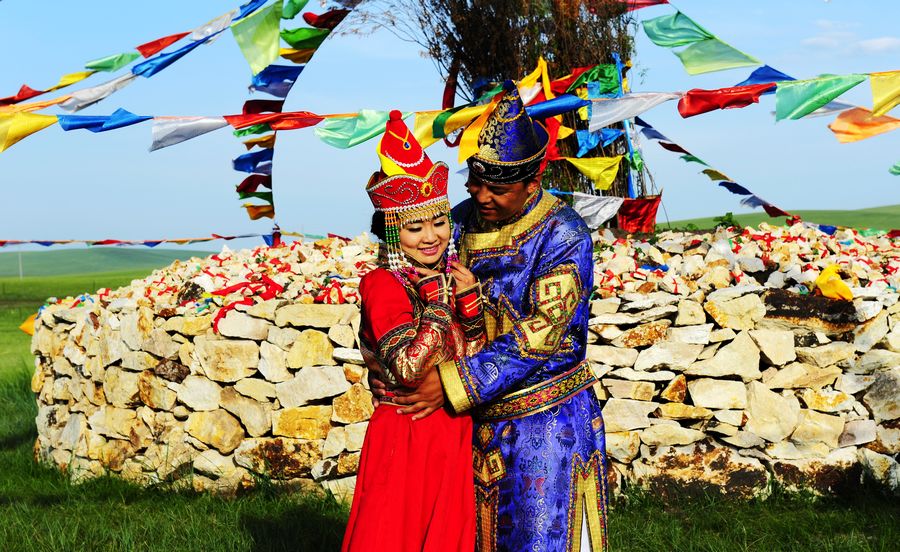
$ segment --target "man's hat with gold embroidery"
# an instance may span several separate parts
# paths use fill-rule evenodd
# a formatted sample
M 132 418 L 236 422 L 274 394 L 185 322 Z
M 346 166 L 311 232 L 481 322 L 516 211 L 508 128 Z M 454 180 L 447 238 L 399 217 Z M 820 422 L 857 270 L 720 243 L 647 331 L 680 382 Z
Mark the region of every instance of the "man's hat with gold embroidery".
M 467 159 L 470 172 L 482 180 L 499 183 L 510 183 L 528 180 L 539 173 L 549 140 L 549 134 L 542 124 L 532 121 L 526 112 L 517 88 L 511 80 L 504 83 L 505 94 L 489 117 L 478 137 L 479 152 Z
M 449 216 L 451 208 L 447 195 L 449 167 L 443 162 L 433 163 L 404 122 L 400 111 L 395 110 L 390 113 L 385 133 L 376 149 L 381 162 L 381 170 L 372 175 L 366 189 L 375 210 L 385 214 L 385 240 L 388 246 L 388 259 L 392 269 L 402 269 L 404 258 L 399 248 L 399 232 L 403 225 L 413 222 L 430 220 L 442 215 Z

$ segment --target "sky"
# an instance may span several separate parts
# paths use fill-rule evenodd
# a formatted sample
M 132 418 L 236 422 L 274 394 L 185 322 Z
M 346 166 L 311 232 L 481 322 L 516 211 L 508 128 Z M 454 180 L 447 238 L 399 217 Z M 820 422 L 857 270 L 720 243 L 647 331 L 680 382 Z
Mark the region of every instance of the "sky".
M 104 133 L 66 132 L 55 125 L 0 153 L 0 180 L 4 189 L 0 239 L 153 239 L 270 232 L 271 220 L 249 221 L 233 189 L 245 176 L 231 169 L 231 160 L 246 149 L 226 128 L 150 154 L 150 122 Z M 758 195 L 785 209 L 852 209 L 900 203 L 900 177 L 889 175 L 888 168 L 900 160 L 900 130 L 852 144 L 839 144 L 827 127 L 830 117 L 774 123 L 774 96 L 767 96 L 757 105 L 681 119 L 673 101 L 646 112 L 644 119 L 679 144 Z M 677 7 L 725 42 L 796 78 L 900 69 L 900 3 L 895 0 L 759 0 L 744 2 L 677 0 Z M 37 89 L 53 85 L 62 74 L 81 70 L 86 61 L 129 50 L 146 41 L 193 28 L 239 5 L 241 0 L 210 0 L 134 2 L 86 0 L 76 5 L 62 0 L 0 0 L 0 33 L 7 47 L 0 49 L 0 96 L 13 95 L 24 82 Z M 284 109 L 329 113 L 353 112 L 361 108 L 414 110 L 439 109 L 443 83 L 433 63 L 422 55 L 420 47 L 382 31 L 369 36 L 332 36 L 322 45 L 288 96 Z M 357 235 L 367 228 L 372 209 L 363 187 L 377 165 L 376 140 L 343 151 L 319 142 L 311 129 L 279 132 L 273 170 L 277 221 L 282 229 L 317 234 Z M 204 45 L 154 77 L 139 81 L 79 114 L 108 115 L 120 107 L 141 115 L 218 116 L 240 112 L 248 94 L 250 70 L 229 32 L 213 43 Z M 644 143 L 642 152 L 656 183 L 664 191 L 659 221 L 747 212 L 737 197 L 710 182 L 695 164 L 687 164 L 654 143 Z M 689 77 L 671 51 L 653 45 L 639 27 L 631 81 L 634 92 L 663 92 L 731 86 L 745 79 L 753 67 Z M 866 81 L 840 99 L 871 108 L 871 92 Z M 427 150 L 433 160 L 445 160 L 457 171 L 456 152 L 438 144 Z M 465 198 L 462 175 L 451 176 L 450 197 L 454 203 Z M 637 11 L 638 20 L 671 13 L 671 6 L 658 6 Z M 99 73 L 71 89 L 101 84 L 110 77 Z M 230 247 L 255 247 L 260 240 L 241 240 Z M 197 247 L 219 250 L 219 244 Z M 43 113 L 63 113 L 55 107 Z

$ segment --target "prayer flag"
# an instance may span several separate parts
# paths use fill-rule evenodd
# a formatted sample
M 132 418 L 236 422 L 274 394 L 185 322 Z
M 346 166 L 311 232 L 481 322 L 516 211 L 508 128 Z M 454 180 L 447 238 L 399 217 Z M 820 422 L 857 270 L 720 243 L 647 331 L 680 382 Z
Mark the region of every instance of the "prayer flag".
M 232 11 L 222 15 L 191 31 L 191 40 L 203 40 L 217 35 L 229 27 L 234 19 L 238 16 L 238 10 L 232 10 Z
M 573 208 L 582 218 L 590 229 L 594 230 L 598 228 L 604 223 L 616 215 L 624 200 L 623 198 L 612 196 L 598 196 L 577 192 L 573 192 Z
M 311 26 L 322 29 L 332 30 L 337 27 L 350 12 L 352 10 L 344 9 L 333 9 L 329 11 L 318 15 L 311 12 L 304 13 L 303 16 L 304 21 Z
M 292 48 L 301 49 L 318 48 L 331 31 L 327 29 L 320 29 L 305 27 L 294 29 L 281 31 L 281 36 Z
M 661 200 L 661 195 L 630 199 L 625 198 L 618 212 L 618 225 L 620 229 L 626 232 L 640 232 L 649 233 L 655 231 L 655 223 L 657 211 Z
M 894 71 L 890 72 L 870 73 L 870 81 L 873 97 L 873 115 L 878 116 L 885 115 L 900 103 L 900 71 Z
M 859 141 L 900 128 L 900 120 L 889 116 L 876 117 L 868 109 L 857 107 L 843 112 L 829 125 L 829 129 L 834 133 L 839 142 L 844 143 Z
M 256 192 L 258 191 L 250 192 L 242 192 L 238 191 L 239 199 L 246 199 L 255 198 L 272 203 L 273 201 L 273 192 Z
M 690 152 L 685 149 L 681 146 L 675 143 L 671 142 L 664 141 L 660 141 L 659 144 L 660 146 L 668 151 L 671 151 L 677 153 L 690 154 Z
M 693 155 L 688 153 L 679 157 L 686 162 L 695 162 L 705 166 L 710 166 L 701 159 Z
M 863 74 L 852 74 L 848 75 L 829 75 L 807 80 L 788 81 L 780 83 L 776 91 L 776 120 L 791 119 L 799 119 L 826 105 L 832 100 L 861 83 L 867 76 Z
M 19 327 L 19 329 L 29 335 L 33 336 L 35 329 L 35 321 L 38 314 L 31 314 Z
M 753 71 L 747 79 L 735 85 L 735 87 L 746 86 L 757 84 L 772 83 L 797 80 L 767 65 L 763 65 Z M 770 93 L 774 93 L 774 90 L 770 92 L 764 92 L 764 94 Z
M 667 4 L 669 0 L 624 0 L 627 4 L 627 11 L 631 11 L 648 7 L 656 5 Z
M 678 110 L 682 117 L 686 118 L 719 109 L 741 108 L 758 102 L 760 95 L 776 86 L 773 82 L 760 84 L 710 90 L 694 89 L 687 92 L 679 101 Z
M 573 111 L 581 107 L 590 105 L 590 101 L 578 97 L 572 94 L 564 94 L 552 99 L 526 106 L 526 111 L 531 118 L 536 119 L 544 119 Z
M 713 181 L 728 181 L 731 179 L 719 171 L 712 169 L 706 169 L 701 172 L 707 176 Z
M 20 88 L 16 95 L 4 98 L 0 98 L 0 106 L 4 106 L 18 103 L 46 93 L 66 87 L 85 79 L 97 71 L 85 71 L 83 72 L 78 72 L 65 75 L 60 78 L 57 84 L 44 90 L 36 90 L 24 84 Z
M 272 190 L 272 175 L 250 174 L 243 182 L 237 186 L 236 190 L 238 193 L 245 192 L 255 192 L 261 186 Z
M 590 82 L 595 82 L 599 83 L 599 94 L 619 93 L 619 78 L 618 69 L 615 64 L 601 64 L 593 67 L 579 75 L 568 87 L 564 92 L 570 92 L 576 88 L 583 86 Z
M 11 114 L 0 114 L 0 152 L 4 151 L 16 143 L 30 135 L 39 131 L 57 122 L 57 116 L 42 115 L 29 113 L 13 113 Z
M 252 138 L 243 142 L 247 149 L 249 150 L 256 146 L 263 148 L 275 148 L 277 133 L 270 134 Z
M 693 75 L 730 69 L 749 66 L 762 65 L 761 61 L 736 49 L 716 38 L 694 43 L 682 50 L 674 53 L 682 62 L 688 74 Z
M 184 46 L 177 50 L 159 55 L 134 66 L 132 69 L 133 74 L 149 78 L 153 76 L 171 65 L 208 40 L 208 38 L 202 40 L 189 42 Z
M 279 113 L 283 111 L 284 100 L 270 100 L 254 99 L 245 102 L 242 110 L 242 114 Z
M 290 112 L 286 113 L 272 113 L 229 115 L 224 116 L 225 120 L 236 129 L 241 129 L 262 124 L 267 124 L 271 130 L 291 130 L 303 128 L 316 125 L 323 120 L 323 117 L 309 112 Z
M 304 9 L 308 2 L 308 0 L 284 0 L 282 12 L 282 17 L 285 19 L 292 19 Z
M 279 54 L 283 58 L 297 64 L 303 64 L 309 61 L 316 50 L 315 48 L 304 49 L 300 50 L 296 49 L 289 49 L 281 48 Z
M 262 92 L 281 98 L 285 98 L 303 69 L 303 66 L 294 66 L 270 65 L 251 79 L 251 89 Z
M 752 192 L 751 192 L 742 186 L 734 182 L 728 181 L 723 181 L 718 183 L 718 185 L 725 188 L 730 192 L 737 195 L 752 195 Z
M 64 130 L 68 131 L 80 129 L 85 129 L 95 133 L 121 128 L 135 124 L 153 118 L 150 116 L 139 116 L 120 108 L 112 114 L 108 116 L 92 116 L 62 115 L 58 116 L 60 125 Z
M 153 151 L 183 142 L 229 125 L 223 117 L 156 117 L 152 127 L 152 143 L 148 151 Z
M 104 99 L 110 95 L 132 83 L 137 76 L 132 73 L 128 73 L 110 81 L 91 88 L 79 90 L 72 93 L 69 98 L 61 103 L 60 107 L 66 111 L 75 112 L 94 104 Z
M 575 157 L 582 157 L 592 150 L 602 144 L 605 148 L 625 133 L 620 129 L 604 128 L 597 132 L 591 132 L 587 130 L 576 130 L 576 136 L 579 146 L 579 150 Z
M 273 219 L 275 215 L 274 207 L 271 205 L 260 205 L 244 204 L 243 206 L 247 211 L 247 213 L 251 220 L 257 220 L 264 217 Z
M 267 133 L 273 131 L 269 124 L 258 124 L 242 129 L 233 131 L 233 135 L 236 137 L 242 137 L 250 135 Z
M 271 174 L 271 165 L 274 155 L 274 149 L 265 149 L 256 151 L 239 156 L 233 160 L 233 166 L 234 170 L 242 172 L 252 173 Z M 268 165 L 267 170 L 264 165 Z
M 161 51 L 168 46 L 180 40 L 189 34 L 189 32 L 183 32 L 157 39 L 138 46 L 136 48 L 144 58 L 149 58 Z
M 889 169 L 890 174 L 900 176 L 900 162 L 899 162 Z
M 268 0 L 249 0 L 248 2 L 240 7 L 240 11 L 239 15 L 235 19 L 237 20 L 242 19 L 248 16 L 263 6 Z
M 563 157 L 580 171 L 580 172 L 593 181 L 595 189 L 600 190 L 606 190 L 610 188 L 614 181 L 618 173 L 623 155 L 613 157 L 579 158 Z
M 279 57 L 280 49 L 280 40 L 281 2 L 275 2 L 267 8 L 259 11 L 235 23 L 231 27 L 233 35 L 250 67 L 253 74 L 257 74 L 271 64 Z
M 36 102 L 34 102 L 13 104 L 4 106 L 0 104 L 0 114 L 6 113 L 27 112 L 31 112 L 41 110 L 56 105 L 61 104 L 69 99 L 72 96 L 66 95 L 55 98 Z
M 326 121 L 324 125 L 315 129 L 316 136 L 322 141 L 334 147 L 345 149 L 362 143 L 383 133 L 389 117 L 389 111 L 363 110 L 359 111 L 358 115 L 351 117 L 333 118 Z M 404 119 L 410 114 L 404 114 Z
M 458 162 L 462 163 L 478 151 L 478 138 L 490 115 L 496 108 L 503 96 L 501 93 L 492 98 L 486 109 L 464 130 L 459 142 Z
M 106 57 L 91 61 L 85 64 L 85 68 L 91 70 L 95 71 L 114 72 L 129 64 L 141 56 L 136 52 L 129 52 L 125 53 L 115 54 Z
M 589 123 L 589 130 L 593 132 L 610 125 L 639 115 L 664 102 L 678 99 L 683 95 L 679 93 L 654 93 L 636 93 L 628 94 L 620 98 L 593 100 L 591 117 Z
M 674 14 L 661 16 L 643 21 L 643 26 L 647 35 L 653 43 L 659 46 L 669 48 L 689 45 L 698 42 L 716 38 L 715 36 L 679 11 Z

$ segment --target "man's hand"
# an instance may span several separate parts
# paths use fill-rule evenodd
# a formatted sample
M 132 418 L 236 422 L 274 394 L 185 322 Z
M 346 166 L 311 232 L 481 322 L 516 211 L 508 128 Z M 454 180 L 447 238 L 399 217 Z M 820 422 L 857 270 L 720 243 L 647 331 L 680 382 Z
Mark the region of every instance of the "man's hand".
M 385 396 L 387 388 L 385 382 L 378 378 L 379 372 L 379 367 L 377 361 L 371 355 L 363 355 L 368 369 L 367 372 L 367 379 L 370 390 L 373 394 L 372 401 L 375 408 L 379 407 L 379 399 Z
M 397 411 L 401 414 L 413 414 L 412 420 L 420 420 L 442 407 L 445 399 L 443 389 L 438 371 L 434 368 L 428 371 L 417 389 L 407 392 L 397 391 L 393 401 L 398 405 L 407 405 Z
M 455 282 L 457 290 L 461 290 L 466 289 L 476 284 L 478 280 L 470 270 L 460 263 L 456 262 L 452 262 L 450 265 L 451 275 Z

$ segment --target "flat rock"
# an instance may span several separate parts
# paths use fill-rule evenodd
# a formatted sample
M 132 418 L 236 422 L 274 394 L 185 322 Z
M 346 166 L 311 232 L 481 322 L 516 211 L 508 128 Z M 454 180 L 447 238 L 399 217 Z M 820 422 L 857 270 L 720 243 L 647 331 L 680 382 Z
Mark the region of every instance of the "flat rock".
M 673 372 L 663 370 L 651 372 L 633 370 L 633 368 L 622 368 L 609 372 L 609 375 L 619 378 L 635 381 L 670 381 L 677 375 Z
M 627 464 L 637 457 L 640 451 L 640 433 L 636 431 L 626 431 L 622 432 L 609 432 L 605 434 L 606 450 L 608 456 L 620 462 Z
M 222 388 L 216 383 L 203 376 L 192 375 L 184 379 L 176 393 L 178 401 L 195 411 L 210 411 L 218 409 L 220 405 Z
M 875 441 L 877 437 L 877 426 L 874 420 L 853 420 L 845 423 L 843 430 L 838 440 L 838 447 L 856 446 Z
M 259 372 L 267 381 L 275 383 L 281 382 L 289 380 L 292 376 L 291 372 L 287 369 L 287 363 L 288 353 L 281 348 L 267 341 L 260 343 L 260 359 L 258 367 Z
M 822 412 L 834 412 L 847 411 L 853 409 L 854 400 L 853 396 L 840 391 L 825 389 L 820 390 L 804 389 L 800 396 L 808 408 Z
M 875 380 L 877 376 L 875 375 L 865 375 L 846 373 L 841 375 L 839 382 L 835 386 L 836 389 L 850 395 L 853 395 L 868 388 Z
M 817 347 L 802 347 L 796 348 L 796 354 L 799 361 L 808 364 L 819 367 L 825 367 L 837 364 L 854 356 L 856 351 L 855 347 L 849 343 L 838 341 L 833 342 Z
M 339 347 L 351 349 L 355 348 L 356 342 L 356 335 L 351 326 L 344 324 L 333 326 L 328 330 L 328 336 L 331 341 Z
M 638 351 L 634 349 L 625 349 L 611 346 L 601 345 L 587 345 L 586 354 L 587 359 L 591 361 L 617 367 L 632 367 L 638 357 Z
M 778 442 L 787 438 L 797 427 L 799 423 L 800 411 L 799 401 L 792 395 L 786 397 L 773 392 L 760 382 L 751 382 L 747 388 L 748 401 L 746 430 L 751 432 L 771 442 Z
M 703 345 L 671 342 L 660 342 L 640 352 L 634 366 L 636 371 L 647 371 L 665 368 L 681 371 L 691 365 L 703 349 Z
M 663 319 L 643 324 L 625 331 L 617 337 L 611 340 L 611 344 L 616 347 L 630 349 L 651 345 L 664 339 L 667 334 L 667 330 L 671 324 L 670 320 Z
M 794 343 L 794 336 L 793 332 L 786 330 L 752 330 L 749 332 L 751 337 L 759 349 L 763 360 L 769 364 L 777 366 L 782 366 L 796 359 L 796 353 Z
M 900 394 L 900 366 L 890 370 L 877 373 L 876 378 L 863 397 L 863 402 L 871 412 L 874 418 L 878 422 L 900 418 L 900 402 L 898 398 Z
M 703 420 L 713 418 L 713 411 L 706 408 L 688 405 L 680 403 L 664 403 L 659 406 L 657 413 L 660 418 L 680 420 Z
M 678 303 L 677 315 L 675 322 L 675 326 L 684 326 L 704 324 L 706 321 L 706 313 L 700 303 L 690 300 L 683 300 Z
M 666 340 L 675 342 L 705 345 L 709 343 L 710 334 L 714 324 L 700 324 L 702 325 L 672 327 L 667 329 Z
M 194 358 L 200 369 L 209 379 L 220 382 L 234 382 L 252 375 L 256 372 L 259 361 L 259 348 L 254 341 L 242 340 L 211 340 L 199 335 L 195 340 Z
M 343 369 L 338 366 L 316 366 L 301 369 L 291 380 L 276 384 L 276 394 L 282 407 L 290 407 L 301 406 L 312 400 L 322 399 L 337 396 L 347 391 L 351 385 L 345 378 Z
M 260 438 L 244 440 L 234 452 L 234 460 L 236 464 L 253 472 L 277 479 L 289 479 L 308 476 L 313 466 L 321 457 L 322 440 L 308 440 L 277 437 L 275 438 Z
M 276 392 L 275 385 L 271 382 L 256 378 L 246 378 L 238 381 L 234 385 L 234 389 L 243 395 L 261 402 L 271 402 L 276 396 Z
M 858 451 L 857 455 L 867 477 L 875 481 L 896 494 L 900 491 L 900 465 L 894 458 L 863 448 Z
M 288 352 L 287 361 L 288 368 L 302 368 L 315 366 L 332 364 L 334 348 L 328 338 L 326 334 L 320 331 L 311 329 L 302 331 Z
M 647 382 L 623 380 L 611 379 L 607 378 L 602 381 L 603 385 L 612 397 L 626 399 L 631 399 L 643 401 L 650 401 L 653 397 L 655 393 L 655 387 L 653 383 Z
M 841 374 L 841 370 L 836 366 L 830 366 L 822 368 L 798 362 L 794 362 L 776 371 L 769 377 L 763 377 L 763 381 L 770 389 L 782 389 L 805 388 L 818 389 L 834 383 Z
M 659 405 L 659 403 L 644 401 L 610 398 L 603 407 L 602 412 L 606 431 L 613 432 L 620 432 L 645 427 L 649 427 L 651 423 L 648 417 Z
M 612 297 L 605 299 L 591 301 L 591 316 L 598 316 L 604 314 L 609 314 L 617 312 L 620 304 L 621 304 L 621 299 L 617 297 Z
M 351 324 L 354 318 L 359 316 L 358 306 L 346 304 L 337 304 L 333 305 L 323 304 L 300 304 L 292 303 L 277 309 L 275 316 L 275 321 L 278 326 L 282 327 L 290 325 L 299 328 L 308 327 L 326 329 L 339 324 Z
M 267 341 L 285 350 L 285 351 L 289 350 L 300 334 L 300 331 L 289 327 L 283 328 L 276 326 L 270 326 Z
M 247 339 L 259 341 L 266 340 L 271 323 L 264 319 L 255 317 L 232 309 L 227 315 L 219 320 L 218 325 L 218 330 L 221 335 L 229 337 Z
M 732 342 L 720 348 L 712 359 L 700 361 L 693 364 L 683 372 L 687 375 L 712 377 L 733 376 L 740 376 L 744 382 L 761 378 L 759 367 L 760 354 L 759 350 L 747 332 L 743 330 Z
M 660 398 L 669 401 L 679 403 L 683 402 L 685 398 L 687 390 L 687 384 L 685 376 L 682 373 L 670 380 L 660 393 Z
M 870 374 L 876 372 L 890 369 L 896 367 L 900 367 L 900 353 L 897 353 L 883 349 L 872 349 L 864 354 L 855 362 L 849 359 L 846 363 L 848 372 L 860 374 Z
M 704 305 L 704 309 L 720 327 L 741 330 L 753 329 L 758 321 L 762 319 L 766 313 L 765 306 L 759 296 L 751 293 L 734 299 L 726 300 L 708 300 Z
M 782 487 L 791 492 L 805 491 L 818 495 L 828 495 L 848 493 L 858 488 L 860 477 L 860 466 L 856 456 L 856 450 L 851 447 L 832 451 L 822 458 L 807 458 L 791 460 L 778 460 L 771 463 L 772 471 L 776 480 Z
M 333 409 L 331 420 L 338 423 L 347 424 L 351 424 L 366 421 L 370 418 L 374 411 L 374 407 L 372 403 L 373 394 L 361 384 L 354 384 L 343 394 L 335 398 L 332 403 Z
M 212 411 L 192 413 L 185 424 L 185 431 L 200 441 L 218 450 L 225 455 L 234 451 L 244 438 L 244 430 L 236 418 L 224 410 L 220 409 Z
M 166 331 L 160 328 L 156 328 L 150 332 L 147 339 L 143 342 L 141 347 L 143 350 L 161 358 L 177 358 L 178 353 L 180 346 Z
M 694 406 L 716 409 L 746 408 L 747 403 L 747 394 L 745 386 L 741 382 L 715 379 L 711 378 L 701 378 L 688 382 L 688 391 Z
M 136 405 L 139 401 L 139 374 L 119 369 L 113 366 L 107 369 L 103 384 L 104 394 L 108 403 L 116 407 L 124 408 Z
M 149 371 L 145 371 L 140 374 L 138 381 L 139 395 L 142 402 L 149 407 L 158 410 L 170 411 L 174 407 L 176 400 L 176 393 L 167 387 L 166 382 Z
M 300 407 L 287 408 L 272 412 L 272 430 L 274 435 L 312 440 L 325 439 L 332 427 L 330 421 L 333 410 L 332 406 L 306 406 Z
M 838 440 L 844 429 L 844 422 L 842 417 L 825 414 L 808 409 L 801 409 L 798 426 L 791 435 L 791 441 L 800 444 L 809 444 L 820 442 L 832 448 L 837 448 Z
M 272 405 L 267 402 L 261 402 L 241 394 L 233 387 L 229 386 L 222 390 L 220 403 L 222 408 L 237 417 L 246 429 L 246 433 L 252 437 L 260 437 L 269 432 L 272 427 L 271 415 Z
M 365 361 L 360 350 L 349 348 L 335 348 L 332 355 L 335 362 L 350 364 L 365 365 Z
M 702 439 L 706 436 L 704 432 L 679 426 L 679 425 L 660 424 L 649 427 L 640 432 L 640 437 L 642 442 L 650 446 L 688 445 Z

